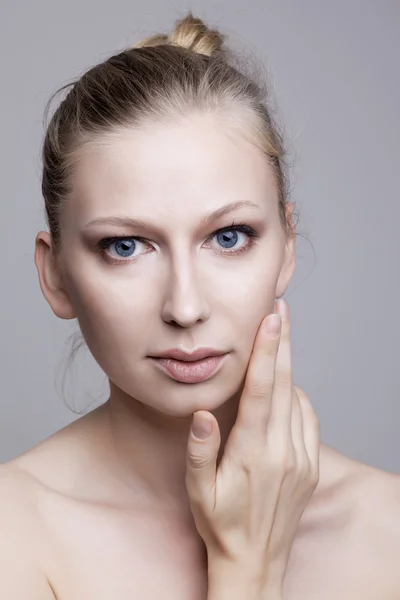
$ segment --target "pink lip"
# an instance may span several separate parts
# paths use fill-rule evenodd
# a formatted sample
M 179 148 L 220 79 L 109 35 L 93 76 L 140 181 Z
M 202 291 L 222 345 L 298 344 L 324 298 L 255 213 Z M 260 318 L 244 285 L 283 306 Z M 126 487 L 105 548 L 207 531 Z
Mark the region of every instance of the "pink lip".
M 191 361 L 172 358 L 150 357 L 155 364 L 171 377 L 179 382 L 190 383 L 197 383 L 205 381 L 210 378 L 218 372 L 227 358 L 228 354 L 211 355 L 207 356 L 198 360 L 194 360 L 192 353 L 191 357 Z
M 175 359 L 181 361 L 195 361 L 210 357 L 219 356 L 226 354 L 226 351 L 213 349 L 214 348 L 201 347 L 203 348 L 198 348 L 189 352 L 187 352 L 178 348 L 174 348 L 167 351 L 158 353 L 151 358 L 168 358 Z

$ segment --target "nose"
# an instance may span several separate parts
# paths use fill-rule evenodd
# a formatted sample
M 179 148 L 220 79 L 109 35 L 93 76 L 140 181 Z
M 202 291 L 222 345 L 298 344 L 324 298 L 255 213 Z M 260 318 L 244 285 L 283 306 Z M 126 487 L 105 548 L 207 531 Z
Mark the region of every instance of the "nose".
M 206 298 L 206 292 L 204 284 L 201 282 L 193 264 L 188 259 L 183 265 L 181 260 L 180 264 L 171 270 L 171 272 L 168 276 L 168 281 L 161 311 L 163 320 L 167 323 L 187 328 L 192 326 L 199 322 L 206 321 L 210 315 L 209 305 Z

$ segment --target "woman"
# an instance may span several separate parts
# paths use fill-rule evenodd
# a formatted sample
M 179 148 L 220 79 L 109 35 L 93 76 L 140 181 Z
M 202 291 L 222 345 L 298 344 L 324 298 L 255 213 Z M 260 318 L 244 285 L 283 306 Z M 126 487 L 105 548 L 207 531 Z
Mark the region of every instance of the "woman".
M 53 312 L 61 319 L 77 319 L 90 351 L 110 380 L 109 401 L 1 467 L 0 597 L 15 600 L 180 599 L 333 599 L 394 600 L 400 597 L 399 477 L 353 461 L 319 442 L 318 424 L 306 393 L 291 382 L 289 307 L 284 301 L 274 303 L 287 289 L 295 267 L 293 204 L 287 201 L 283 143 L 264 102 L 262 85 L 236 69 L 220 35 L 189 13 L 169 36 L 155 36 L 93 68 L 76 82 L 48 125 L 43 151 L 43 191 L 49 230 L 37 233 L 35 257 L 41 289 Z M 271 313 L 279 313 L 277 336 L 266 333 Z M 201 438 L 192 437 L 191 425 Z

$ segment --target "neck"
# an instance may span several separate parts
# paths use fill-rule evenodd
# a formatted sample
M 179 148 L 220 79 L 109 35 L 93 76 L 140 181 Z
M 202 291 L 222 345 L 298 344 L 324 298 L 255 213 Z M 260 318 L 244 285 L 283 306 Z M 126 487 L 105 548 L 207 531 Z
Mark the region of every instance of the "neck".
M 191 512 L 185 484 L 186 462 L 186 449 L 192 416 L 178 417 L 166 415 L 155 411 L 126 395 L 110 383 L 111 394 L 109 400 L 98 409 L 101 422 L 101 436 L 97 437 L 102 447 L 101 454 L 105 461 L 101 466 L 118 478 L 118 482 L 133 498 L 135 503 L 139 501 L 150 510 L 177 510 L 180 515 L 187 515 L 190 521 Z M 320 444 L 320 479 L 307 510 L 309 515 L 312 506 L 319 506 L 319 500 L 324 500 L 331 489 L 343 478 L 344 468 L 339 454 L 327 446 Z M 219 462 L 227 439 L 236 419 L 240 395 L 237 395 L 212 412 L 218 421 L 221 434 L 221 444 L 218 458 Z

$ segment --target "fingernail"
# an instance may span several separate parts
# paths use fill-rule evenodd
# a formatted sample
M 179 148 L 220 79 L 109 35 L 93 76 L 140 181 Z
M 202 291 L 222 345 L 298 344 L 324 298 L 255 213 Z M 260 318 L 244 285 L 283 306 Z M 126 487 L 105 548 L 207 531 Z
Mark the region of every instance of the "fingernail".
M 204 419 L 198 419 L 194 416 L 192 427 L 192 433 L 196 438 L 201 439 L 207 439 L 211 434 L 212 429 L 212 425 L 211 421 Z
M 267 316 L 266 325 L 266 330 L 269 336 L 272 337 L 277 337 L 280 331 L 281 318 L 279 314 L 271 314 Z

